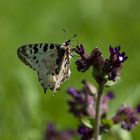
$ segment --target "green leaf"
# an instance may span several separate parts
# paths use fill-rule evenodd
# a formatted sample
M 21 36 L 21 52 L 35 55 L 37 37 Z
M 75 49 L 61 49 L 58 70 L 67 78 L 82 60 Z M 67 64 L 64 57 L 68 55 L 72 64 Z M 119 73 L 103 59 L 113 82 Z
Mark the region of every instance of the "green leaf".
M 108 128 L 111 128 L 113 125 L 113 121 L 110 119 L 102 119 L 101 121 L 103 125 L 108 126 Z
M 117 81 L 113 82 L 115 81 L 112 81 L 108 80 L 105 85 L 107 87 L 113 86 L 113 85 L 117 83 Z
M 93 127 L 95 123 L 95 120 L 93 118 L 89 118 L 89 117 L 84 116 L 82 117 L 81 118 L 81 122 L 86 126 L 90 128 L 94 128 Z

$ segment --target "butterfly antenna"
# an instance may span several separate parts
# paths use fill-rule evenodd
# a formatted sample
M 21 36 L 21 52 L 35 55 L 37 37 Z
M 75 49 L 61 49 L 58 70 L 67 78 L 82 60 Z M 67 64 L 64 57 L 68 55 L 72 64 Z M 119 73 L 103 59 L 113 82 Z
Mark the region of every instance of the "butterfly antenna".
M 75 33 L 73 36 L 69 38 L 66 42 L 69 43 L 72 41 L 74 40 L 71 40 L 77 36 Z
M 68 39 L 70 40 L 74 38 L 78 35 L 74 34 L 71 38 Z
M 66 41 L 66 31 L 63 27 L 62 31 L 64 32 L 64 38 Z
M 44 88 L 44 92 L 46 95 L 47 88 Z

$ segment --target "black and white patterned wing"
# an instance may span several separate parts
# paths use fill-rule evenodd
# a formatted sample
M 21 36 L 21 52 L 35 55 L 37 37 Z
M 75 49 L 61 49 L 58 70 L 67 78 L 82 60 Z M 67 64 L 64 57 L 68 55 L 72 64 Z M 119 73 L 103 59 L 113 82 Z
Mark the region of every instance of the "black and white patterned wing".
M 55 87 L 56 89 L 55 90 L 59 89 L 60 85 L 66 80 L 69 79 L 71 73 L 70 68 L 70 52 L 71 54 L 69 46 L 65 51 L 64 57 L 62 59 L 60 67 L 60 70 L 57 81 L 56 82 Z
M 20 58 L 22 62 L 31 67 L 32 69 L 37 70 L 40 68 L 40 63 L 42 60 L 42 59 L 46 58 L 46 55 L 48 59 L 49 55 L 52 56 L 54 54 L 55 54 L 54 56 L 53 58 L 55 59 L 54 57 L 56 57 L 57 57 L 58 51 L 61 45 L 59 44 L 39 43 L 41 44 L 30 44 L 21 46 L 17 51 L 17 54 L 19 58 Z
M 25 45 L 19 48 L 17 52 L 18 57 L 20 58 L 22 62 L 29 66 L 36 71 L 37 71 L 38 75 L 38 78 L 41 84 L 44 89 L 44 91 L 46 91 L 48 87 L 53 90 L 56 89 L 55 86 L 58 79 L 58 76 L 60 71 L 61 65 L 65 52 L 65 50 L 63 49 L 61 49 L 61 45 L 59 44 L 49 44 L 42 43 L 38 44 L 35 44 Z

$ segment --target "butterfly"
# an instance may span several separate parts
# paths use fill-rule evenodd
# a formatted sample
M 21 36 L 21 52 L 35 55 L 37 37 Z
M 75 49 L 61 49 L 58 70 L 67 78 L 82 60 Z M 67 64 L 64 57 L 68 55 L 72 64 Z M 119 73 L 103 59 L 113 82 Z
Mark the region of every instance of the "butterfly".
M 71 44 L 71 39 L 69 39 L 62 44 L 46 43 L 30 44 L 21 46 L 17 51 L 17 54 L 19 58 L 23 63 L 27 65 L 31 68 L 37 72 L 39 82 L 44 89 L 45 94 L 48 88 L 54 91 L 54 92 L 59 89 L 61 84 L 66 80 L 69 79 L 71 73 L 70 68 L 70 60 L 72 51 Z M 75 37 L 76 35 L 72 36 Z

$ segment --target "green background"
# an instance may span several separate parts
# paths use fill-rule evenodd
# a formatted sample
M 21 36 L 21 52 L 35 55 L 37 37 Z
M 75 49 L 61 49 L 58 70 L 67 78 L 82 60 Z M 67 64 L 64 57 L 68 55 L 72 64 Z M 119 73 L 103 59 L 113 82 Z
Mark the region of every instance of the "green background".
M 50 91 L 45 95 L 37 79 L 36 73 L 27 67 L 18 59 L 16 54 L 17 48 L 24 44 L 43 42 L 62 43 L 71 36 L 76 33 L 78 35 L 76 39 L 79 43 L 83 43 L 87 51 L 90 52 L 96 46 L 100 48 L 103 52 L 104 56 L 108 56 L 108 46 L 111 45 L 115 46 L 120 44 L 122 46 L 122 50 L 125 50 L 129 58 L 122 70 L 122 77 L 119 83 L 107 90 L 113 89 L 116 94 L 116 99 L 110 104 L 110 115 L 123 103 L 135 106 L 140 100 L 140 64 L 139 60 L 140 52 L 140 0 L 61 0 L 0 0 L 0 140 L 41 140 L 48 121 L 55 122 L 60 130 L 67 128 L 77 128 L 78 123 L 77 119 L 67 112 L 68 108 L 67 104 L 68 96 L 66 93 L 66 88 L 74 86 L 79 88 L 83 85 L 79 82 L 83 79 L 87 79 L 96 84 L 91 75 L 91 70 L 83 74 L 76 71 L 76 67 L 74 64 L 75 59 L 72 59 L 71 70 L 72 72 L 70 80 L 65 82 L 61 87 L 61 90 L 54 96 Z M 107 135 L 103 136 L 103 140 L 137 140 L 140 136 L 140 125 L 134 131 L 129 134 L 116 128 L 113 135 Z M 63 28 L 67 31 L 64 35 Z

